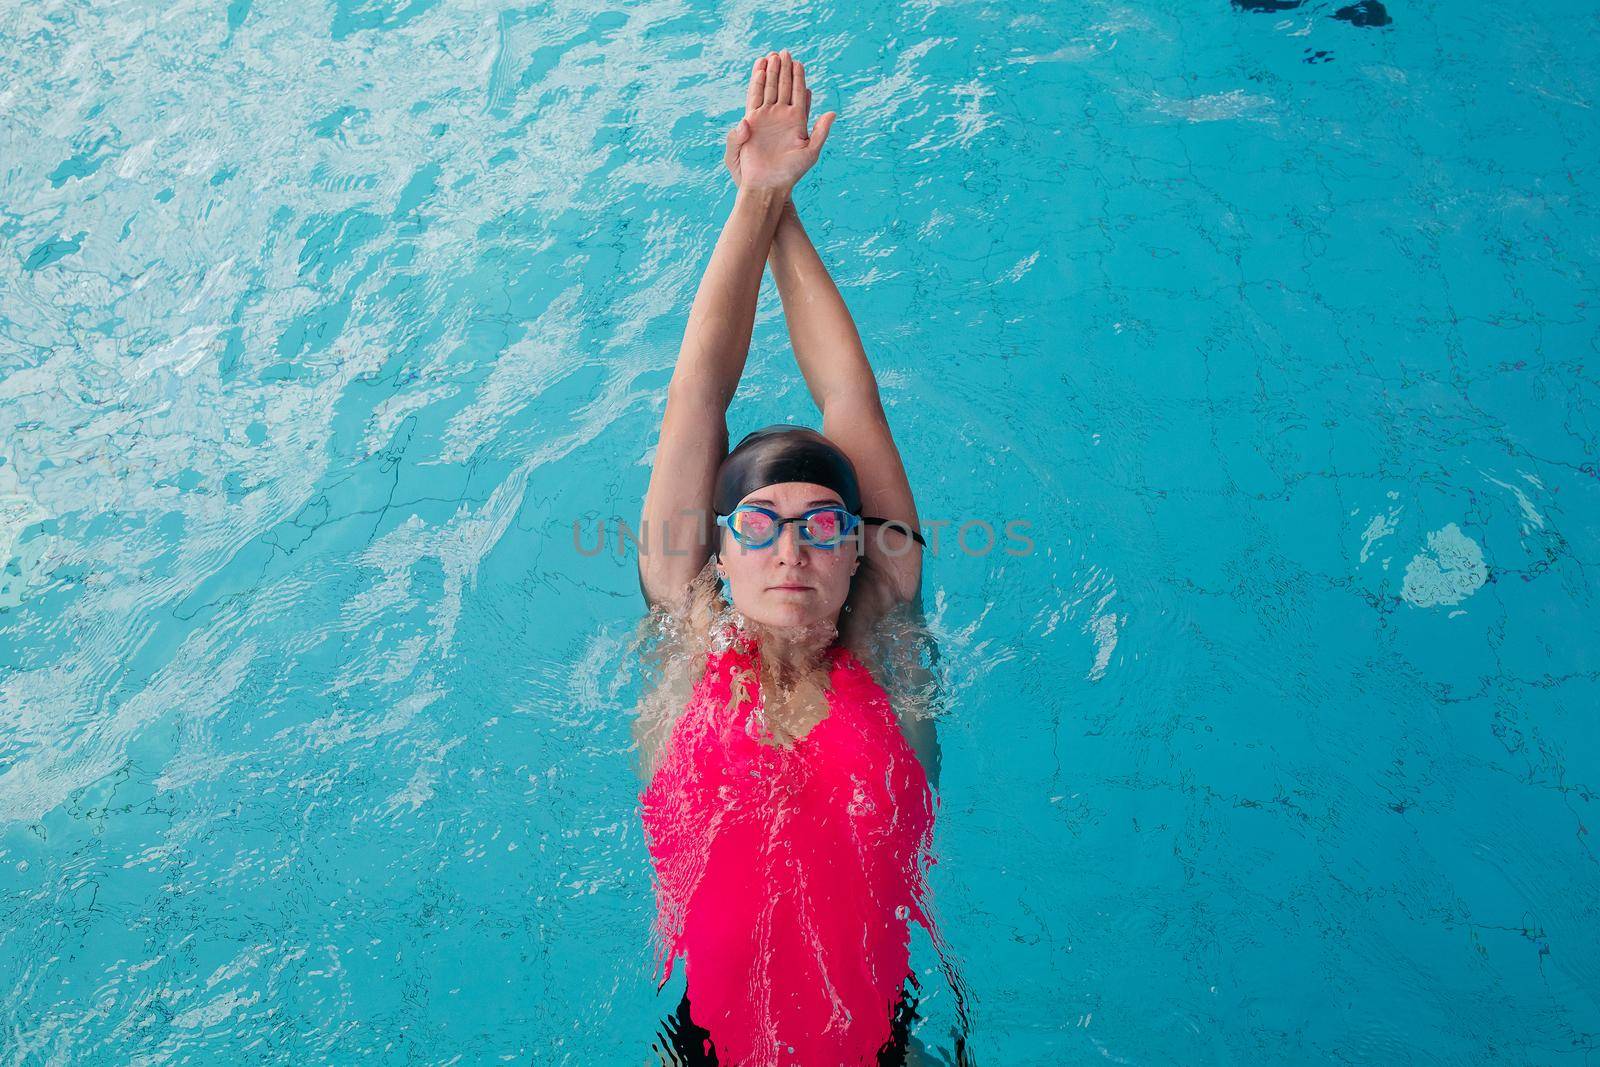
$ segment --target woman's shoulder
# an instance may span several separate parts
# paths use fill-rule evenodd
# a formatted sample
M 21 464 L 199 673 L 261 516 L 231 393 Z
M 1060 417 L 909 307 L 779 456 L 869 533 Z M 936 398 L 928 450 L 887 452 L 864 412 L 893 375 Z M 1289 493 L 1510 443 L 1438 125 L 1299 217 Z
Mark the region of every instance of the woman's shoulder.
M 703 652 L 709 648 L 726 613 L 714 561 L 709 561 L 676 598 L 650 601 L 644 625 L 654 642 L 674 653 Z

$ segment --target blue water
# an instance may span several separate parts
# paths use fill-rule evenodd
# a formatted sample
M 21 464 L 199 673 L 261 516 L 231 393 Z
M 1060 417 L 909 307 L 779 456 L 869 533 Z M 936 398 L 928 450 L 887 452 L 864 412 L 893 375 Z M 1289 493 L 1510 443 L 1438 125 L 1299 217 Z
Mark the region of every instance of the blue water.
M 1600 624 L 1600 382 L 1596 376 L 1600 105 L 1592 5 L 1390 2 L 1383 17 L 1326 3 L 639 5 L 252 2 L 113 5 L 5 4 L 0 89 L 0 1060 L 6 1063 L 643 1063 L 655 1019 L 677 1001 L 651 982 L 651 889 L 629 723 L 640 684 L 628 644 L 641 608 L 632 557 L 579 551 L 573 528 L 636 520 L 686 308 L 732 197 L 719 157 L 755 53 L 789 45 L 838 125 L 795 199 L 860 323 L 925 520 L 950 522 L 924 580 L 947 693 L 934 896 L 968 985 L 980 1064 L 1587 1064 L 1600 1048 Z M 769 282 L 731 429 L 814 419 Z M 927 994 L 919 1036 L 936 1058 L 953 1048 L 954 1000 L 925 939 L 912 943 Z M 952 549 L 956 525 L 1031 523 L 1028 555 Z

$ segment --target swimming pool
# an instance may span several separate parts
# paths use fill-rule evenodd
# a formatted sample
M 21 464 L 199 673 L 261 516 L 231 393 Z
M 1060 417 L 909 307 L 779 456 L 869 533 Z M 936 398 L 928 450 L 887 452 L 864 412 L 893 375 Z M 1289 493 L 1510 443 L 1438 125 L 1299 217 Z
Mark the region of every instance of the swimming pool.
M 719 149 L 757 49 L 792 46 L 838 126 L 796 200 L 862 327 L 925 519 L 950 522 L 925 579 L 948 695 L 934 899 L 973 996 L 973 1048 L 982 1064 L 1586 1063 L 1600 1039 L 1596 547 L 1600 525 L 1594 266 L 1600 246 L 1594 12 L 1583 6 L 1212 0 L 1165 5 L 528 5 L 231 1 L 227 4 L 15 6 L 7 21 L 0 149 L 0 1040 L 6 1063 L 410 1062 L 639 1063 L 675 991 L 654 995 L 647 933 L 653 902 L 631 764 L 629 636 L 641 606 L 631 557 L 585 551 L 599 525 L 635 521 L 683 315 L 731 195 Z M 769 285 L 731 430 L 813 418 Z M 925 940 L 914 940 L 929 1048 L 949 1048 L 955 1008 Z M 950 540 L 963 522 L 1028 522 L 1031 552 L 963 551 Z

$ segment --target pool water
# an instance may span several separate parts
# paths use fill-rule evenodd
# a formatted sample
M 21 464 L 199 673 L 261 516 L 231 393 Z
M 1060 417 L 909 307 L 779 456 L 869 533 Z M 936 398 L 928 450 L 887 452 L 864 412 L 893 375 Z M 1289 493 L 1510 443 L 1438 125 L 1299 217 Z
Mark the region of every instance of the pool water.
M 924 577 L 946 696 L 934 901 L 969 988 L 975 1061 L 992 1064 L 1586 1064 L 1600 1045 L 1600 625 L 1600 381 L 1595 377 L 1600 134 L 1592 6 L 1193 0 L 1171 4 L 527 5 L 432 2 L 89 4 L 11 4 L 0 35 L 0 861 L 0 1059 L 7 1063 L 640 1063 L 679 990 L 655 991 L 648 934 L 653 902 L 630 725 L 640 686 L 629 643 L 641 606 L 631 554 L 590 550 L 598 530 L 636 521 L 685 312 L 732 197 L 720 150 L 757 51 L 791 46 L 837 126 L 796 203 L 859 321 L 926 522 L 945 525 Z M 814 420 L 769 282 L 731 429 Z M 956 1003 L 926 939 L 913 939 L 929 1057 L 951 1056 Z M 1031 540 L 1017 555 L 982 535 L 1015 520 Z

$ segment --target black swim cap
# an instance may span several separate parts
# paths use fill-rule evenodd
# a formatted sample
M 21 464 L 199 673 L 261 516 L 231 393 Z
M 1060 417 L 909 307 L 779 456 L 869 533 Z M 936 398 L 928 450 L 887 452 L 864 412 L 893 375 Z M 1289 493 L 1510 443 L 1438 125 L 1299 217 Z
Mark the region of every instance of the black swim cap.
M 862 504 L 855 468 L 849 458 L 820 432 L 798 425 L 776 424 L 748 433 L 725 458 L 718 471 L 713 497 L 714 511 L 719 515 L 729 515 L 744 497 L 762 487 L 783 482 L 808 482 L 836 490 L 847 510 L 860 516 Z M 879 517 L 861 515 L 863 524 L 892 526 L 927 548 L 927 542 L 919 531 L 909 528 L 905 523 Z
M 781 482 L 807 482 L 821 485 L 838 492 L 847 511 L 859 515 L 861 503 L 855 468 L 847 456 L 819 432 L 802 426 L 775 423 L 746 435 L 723 461 L 717 476 L 713 500 L 716 514 L 729 515 L 744 497 L 759 488 Z

